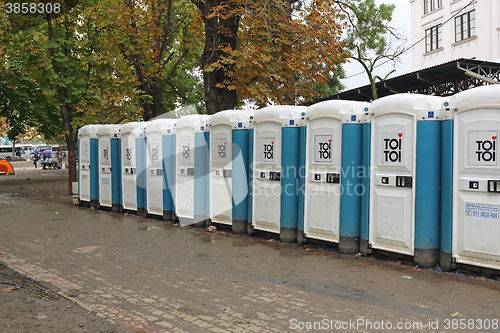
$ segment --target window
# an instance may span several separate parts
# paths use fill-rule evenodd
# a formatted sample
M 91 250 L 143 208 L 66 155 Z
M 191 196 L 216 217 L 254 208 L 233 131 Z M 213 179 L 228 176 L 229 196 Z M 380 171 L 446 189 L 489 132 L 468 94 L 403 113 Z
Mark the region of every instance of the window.
M 437 49 L 442 47 L 442 35 L 443 37 L 442 28 L 442 24 L 435 26 L 428 29 L 427 28 L 425 32 L 426 46 L 426 52 L 430 52 Z
M 455 43 L 469 38 L 475 36 L 475 12 L 474 10 L 467 13 L 455 17 Z
M 442 0 L 424 0 L 424 14 L 431 12 L 440 8 L 442 8 Z

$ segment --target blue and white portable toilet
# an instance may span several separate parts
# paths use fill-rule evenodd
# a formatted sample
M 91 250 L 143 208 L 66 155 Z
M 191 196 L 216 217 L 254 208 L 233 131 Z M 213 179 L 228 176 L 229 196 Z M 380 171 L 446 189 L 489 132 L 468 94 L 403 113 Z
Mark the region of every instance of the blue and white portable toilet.
M 142 122 L 131 122 L 121 126 L 121 145 L 122 167 L 122 199 L 123 209 L 130 211 L 136 212 L 141 216 L 146 216 L 146 195 L 145 191 L 146 187 L 145 171 L 146 153 L 145 131 L 146 123 Z
M 500 109 L 500 85 L 495 85 L 474 88 L 458 93 L 452 97 L 451 102 L 454 109 L 453 122 L 453 131 L 448 130 L 444 139 L 450 142 L 450 135 L 453 135 L 453 156 L 447 155 L 448 161 L 442 163 L 449 168 L 447 178 L 453 170 L 452 188 L 449 180 L 443 183 L 443 217 L 441 266 L 446 269 L 450 267 L 450 244 L 452 263 L 468 264 L 493 269 L 500 269 L 500 165 L 499 161 Z
M 173 221 L 174 215 L 174 207 L 173 198 L 175 170 L 175 139 L 176 119 L 157 119 L 148 122 L 146 126 L 147 148 L 147 170 L 146 174 L 147 180 L 147 213 L 153 215 L 162 216 L 164 221 Z
M 447 98 L 415 94 L 397 94 L 375 100 L 371 106 L 372 115 L 371 142 L 370 205 L 369 228 L 369 245 L 374 249 L 414 256 L 414 262 L 421 267 L 431 267 L 437 265 L 440 243 L 441 125 L 441 121 L 449 102 Z
M 97 132 L 100 126 L 101 125 L 85 125 L 78 130 L 78 165 L 79 201 L 79 205 L 89 205 L 90 207 L 97 208 L 99 199 L 98 168 L 98 147 Z
M 209 131 L 208 124 L 210 117 L 209 115 L 199 115 L 197 114 L 184 116 L 177 120 L 176 147 L 176 175 L 175 198 L 175 207 L 177 216 L 182 227 L 193 223 L 199 226 L 207 224 L 209 218 L 209 167 Z
M 337 100 L 330 100 L 311 105 L 307 110 L 305 173 L 305 192 L 303 234 L 307 238 L 339 243 L 339 248 L 342 253 L 359 253 L 361 198 L 364 193 L 362 182 L 362 135 L 364 111 L 368 111 L 369 103 Z M 300 222 L 299 224 L 299 238 L 300 236 Z
M 255 111 L 254 120 L 253 138 L 252 203 L 251 217 L 253 229 L 280 234 L 280 239 L 285 242 L 292 242 L 297 240 L 298 216 L 298 200 L 300 163 L 299 159 L 301 146 L 305 143 L 300 141 L 300 129 L 305 125 L 306 107 L 296 106 L 270 106 Z
M 110 125 L 101 125 L 97 133 L 99 154 L 99 206 L 110 208 L 114 212 L 121 212 L 121 158 L 120 153 L 121 149 L 120 138 L 120 125 L 108 124 Z
M 225 110 L 212 115 L 210 119 L 210 212 L 211 222 L 232 226 L 233 233 L 246 233 L 248 220 L 248 179 L 249 167 L 248 162 L 249 130 L 253 111 L 233 110 Z

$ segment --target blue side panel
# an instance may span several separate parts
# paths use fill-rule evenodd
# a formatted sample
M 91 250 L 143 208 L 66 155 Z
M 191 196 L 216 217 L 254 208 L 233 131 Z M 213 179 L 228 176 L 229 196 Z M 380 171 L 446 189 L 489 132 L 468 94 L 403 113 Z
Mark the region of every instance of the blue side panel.
M 297 196 L 298 182 L 299 150 L 300 144 L 300 128 L 282 128 L 282 133 L 281 186 L 280 225 L 283 228 L 296 229 L 298 225 L 297 212 L 298 214 L 298 194 Z
M 175 150 L 174 141 L 174 135 L 163 135 L 162 138 L 163 174 L 164 175 L 163 180 L 163 211 L 174 211 L 173 196 L 172 189 L 174 173 L 175 166 L 173 162 L 174 160 L 174 148 Z
M 99 174 L 99 167 L 98 140 L 95 138 L 90 139 L 90 200 L 99 200 L 99 186 L 98 182 Z
M 370 191 L 370 155 L 371 133 L 371 123 L 363 123 L 362 150 L 362 183 L 364 192 L 361 198 L 361 217 L 360 232 L 361 240 L 368 241 L 369 235 L 369 213 Z
M 248 190 L 249 194 L 248 199 L 248 220 L 250 224 L 252 221 L 252 216 L 253 194 L 253 157 L 254 141 L 253 143 L 254 135 L 254 130 L 250 128 L 249 132 L 248 145 L 249 145 L 248 160 L 249 171 L 248 172 Z
M 307 134 L 305 125 L 300 128 L 300 137 L 299 160 L 299 174 L 298 187 L 299 185 L 298 192 L 298 230 L 303 231 L 304 229 L 304 216 L 305 194 L 305 174 L 306 152 L 306 134 Z
M 437 121 L 418 121 L 417 126 L 416 172 L 416 179 L 415 184 L 416 188 L 415 205 L 415 249 L 428 250 L 439 249 L 440 245 L 440 196 L 441 174 L 441 122 Z
M 207 168 L 208 170 L 208 144 L 205 138 L 205 133 L 197 132 L 195 135 L 194 169 L 194 216 L 208 217 L 207 213 L 208 209 L 207 205 L 208 189 L 207 183 L 208 175 Z
M 111 138 L 111 172 L 112 200 L 112 204 L 121 204 L 121 139 L 115 138 Z
M 81 198 L 80 189 L 81 178 L 81 174 L 80 169 L 81 171 L 80 164 L 80 157 L 82 156 L 81 154 L 80 147 L 81 147 L 80 143 L 80 139 L 78 139 L 78 154 L 77 158 L 78 176 L 78 198 Z
M 136 169 L 137 175 L 136 173 L 137 181 L 137 209 L 143 208 L 145 210 L 147 201 L 146 194 L 146 138 L 135 138 L 136 150 Z
M 232 133 L 232 219 L 238 221 L 247 221 L 248 215 L 248 176 L 249 170 L 248 166 L 249 130 L 233 130 Z
M 442 121 L 442 141 L 441 162 L 442 162 L 441 183 L 441 252 L 448 254 L 452 254 L 452 212 L 453 204 L 452 206 L 453 198 L 453 120 Z
M 360 237 L 361 210 L 361 196 L 363 192 L 363 186 L 359 174 L 362 164 L 362 139 L 363 129 L 362 124 L 352 124 L 342 124 L 342 140 L 341 163 L 341 184 L 342 188 L 340 200 L 340 218 L 339 233 L 340 237 Z

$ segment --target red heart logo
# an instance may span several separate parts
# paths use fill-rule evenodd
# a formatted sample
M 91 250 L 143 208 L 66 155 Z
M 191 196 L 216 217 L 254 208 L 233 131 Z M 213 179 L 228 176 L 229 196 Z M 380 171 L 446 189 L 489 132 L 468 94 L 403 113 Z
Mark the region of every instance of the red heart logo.
M 329 143 L 330 142 L 333 140 L 329 139 Z
M 271 142 L 271 144 L 274 144 L 274 142 Z
M 403 134 L 404 133 L 398 133 L 398 136 L 401 138 Z
M 492 136 L 492 139 L 495 140 L 497 139 L 497 136 Z

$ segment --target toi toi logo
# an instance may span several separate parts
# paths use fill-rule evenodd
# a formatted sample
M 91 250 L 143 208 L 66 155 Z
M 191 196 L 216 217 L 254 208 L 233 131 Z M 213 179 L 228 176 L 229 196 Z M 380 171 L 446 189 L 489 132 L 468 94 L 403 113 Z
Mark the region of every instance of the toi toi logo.
M 330 160 L 331 156 L 331 139 L 330 142 L 327 142 L 319 143 L 319 149 L 318 154 L 319 152 L 319 158 L 325 160 Z
M 498 131 L 478 131 L 476 132 L 469 132 L 469 141 L 468 164 L 470 165 L 497 166 L 496 152 L 497 146 L 497 142 Z
M 225 143 L 223 144 L 219 144 L 218 147 L 218 155 L 219 159 L 226 159 L 226 147 Z
M 264 144 L 263 147 L 263 155 L 265 160 L 273 160 L 273 154 L 274 146 L 274 142 L 271 142 L 271 144 Z
M 183 159 L 189 159 L 190 155 L 190 147 L 189 145 L 186 145 L 182 146 L 182 155 Z
M 397 133 L 398 136 L 394 135 L 383 138 L 383 150 L 382 148 L 383 156 L 383 163 L 401 163 L 402 159 L 402 141 L 403 133 Z M 397 134 L 395 133 L 384 133 L 387 134 Z
M 153 147 L 151 150 L 151 161 L 153 162 L 158 161 L 159 157 L 159 147 L 157 146 L 158 147 Z
M 107 146 L 105 149 L 104 147 L 102 153 L 103 153 L 102 157 L 103 155 L 103 160 L 108 161 L 109 159 L 109 150 Z
M 477 162 L 496 162 L 496 141 L 497 137 L 496 136 L 492 136 L 491 140 L 478 140 L 476 141 L 477 147 L 475 152 L 477 157 Z

